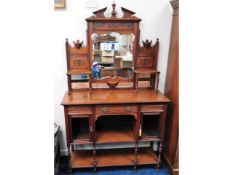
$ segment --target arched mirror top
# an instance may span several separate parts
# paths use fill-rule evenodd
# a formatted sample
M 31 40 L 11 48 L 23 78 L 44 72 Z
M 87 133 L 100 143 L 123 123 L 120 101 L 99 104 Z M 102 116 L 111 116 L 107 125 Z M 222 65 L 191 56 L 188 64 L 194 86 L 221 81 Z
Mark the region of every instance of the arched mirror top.
M 89 51 L 90 66 L 92 74 L 92 78 L 94 82 L 106 82 L 111 88 L 118 85 L 121 82 L 133 82 L 135 60 L 136 58 L 138 44 L 139 38 L 139 22 L 142 20 L 134 16 L 134 12 L 122 7 L 121 8 L 123 15 L 121 18 L 117 18 L 117 13 L 115 9 L 116 4 L 113 3 L 110 17 L 106 17 L 105 14 L 107 7 L 93 12 L 94 15 L 86 19 L 88 26 L 87 33 L 88 37 Z

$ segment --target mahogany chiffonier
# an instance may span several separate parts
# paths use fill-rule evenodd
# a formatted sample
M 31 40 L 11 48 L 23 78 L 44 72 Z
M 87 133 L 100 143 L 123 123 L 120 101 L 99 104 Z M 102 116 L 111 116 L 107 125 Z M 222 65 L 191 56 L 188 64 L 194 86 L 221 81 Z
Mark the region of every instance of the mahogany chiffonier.
M 135 13 L 122 7 L 123 17 L 118 19 L 115 8 L 116 4 L 113 2 L 112 7 L 111 17 L 107 18 L 104 14 L 107 8 L 93 12 L 94 15 L 86 19 L 87 23 L 87 37 L 86 46 L 82 46 L 82 42 L 78 41 L 71 45 L 66 39 L 67 64 L 68 86 L 68 92 L 65 93 L 62 103 L 64 110 L 66 129 L 67 148 L 69 148 L 70 164 L 70 169 L 88 168 L 92 168 L 95 174 L 98 167 L 120 166 L 132 166 L 135 171 L 139 165 L 154 165 L 158 171 L 161 164 L 161 156 L 163 149 L 165 121 L 166 121 L 167 106 L 170 100 L 158 90 L 159 76 L 159 72 L 157 69 L 157 63 L 159 43 L 158 39 L 154 46 L 150 40 L 143 41 L 143 47 L 139 43 L 140 35 L 139 24 L 141 19 L 135 16 Z M 102 77 L 101 70 L 111 70 L 124 71 L 118 74 L 112 73 Z

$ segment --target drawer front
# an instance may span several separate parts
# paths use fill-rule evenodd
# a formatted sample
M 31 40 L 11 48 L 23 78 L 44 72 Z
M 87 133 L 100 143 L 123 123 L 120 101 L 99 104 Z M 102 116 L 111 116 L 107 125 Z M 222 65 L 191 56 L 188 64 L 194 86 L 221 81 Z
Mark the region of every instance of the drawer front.
M 72 106 L 68 107 L 68 115 L 78 115 L 89 114 L 87 115 L 92 114 L 92 108 L 89 106 Z
M 96 107 L 96 113 L 99 114 L 118 114 L 129 113 L 133 113 L 137 112 L 137 106 L 135 105 L 100 105 Z
M 142 105 L 141 108 L 141 112 L 163 112 L 164 110 L 164 106 L 162 105 Z

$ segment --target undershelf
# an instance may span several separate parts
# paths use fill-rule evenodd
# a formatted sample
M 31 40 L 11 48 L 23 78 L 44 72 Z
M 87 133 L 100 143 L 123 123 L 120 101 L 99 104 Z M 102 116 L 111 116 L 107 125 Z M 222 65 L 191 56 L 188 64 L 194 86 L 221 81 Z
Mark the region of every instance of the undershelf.
M 138 141 L 161 141 L 159 140 L 161 139 L 156 136 L 154 136 L 142 135 L 141 139 Z
M 96 153 L 97 167 L 120 166 L 127 166 L 134 165 L 135 158 L 134 149 L 120 149 L 118 150 L 98 150 Z M 75 151 L 77 152 L 72 152 L 71 157 L 71 167 L 74 168 L 88 168 L 93 167 L 93 152 L 91 151 Z M 139 149 L 137 158 L 138 160 L 138 165 L 142 165 L 157 164 L 158 159 L 155 153 L 149 148 Z
M 73 143 L 76 144 L 86 144 L 91 143 L 90 139 L 89 138 L 89 133 L 85 132 L 87 133 L 81 133 L 77 135 L 75 135 L 77 136 L 73 138 Z
M 133 134 L 133 132 L 128 130 L 120 130 L 120 131 L 115 130 L 111 130 L 109 131 L 98 131 L 96 134 L 96 142 L 99 143 L 111 143 L 128 142 L 134 142 L 135 140 Z
M 152 141 L 160 141 L 159 135 L 158 132 L 152 129 L 151 130 L 143 131 L 141 138 L 141 140 Z
M 97 144 L 112 143 L 128 143 L 135 142 L 135 139 L 132 131 L 117 131 L 111 130 L 113 131 L 98 131 L 96 134 L 96 142 Z M 81 133 L 74 138 L 73 141 L 74 144 L 90 144 L 92 143 L 89 138 L 89 134 L 87 133 Z M 150 135 L 146 134 L 142 134 L 142 136 L 140 140 L 138 141 L 160 141 L 159 137 L 157 136 Z

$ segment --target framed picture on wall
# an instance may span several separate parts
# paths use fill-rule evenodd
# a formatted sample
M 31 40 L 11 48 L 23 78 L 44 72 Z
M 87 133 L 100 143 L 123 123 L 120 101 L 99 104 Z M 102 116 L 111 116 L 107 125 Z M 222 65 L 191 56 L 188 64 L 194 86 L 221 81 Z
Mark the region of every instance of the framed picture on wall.
M 54 0 L 54 8 L 56 9 L 65 8 L 65 0 Z

